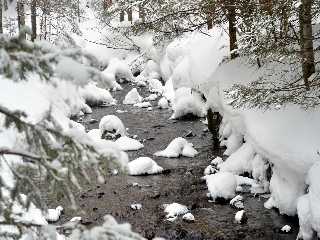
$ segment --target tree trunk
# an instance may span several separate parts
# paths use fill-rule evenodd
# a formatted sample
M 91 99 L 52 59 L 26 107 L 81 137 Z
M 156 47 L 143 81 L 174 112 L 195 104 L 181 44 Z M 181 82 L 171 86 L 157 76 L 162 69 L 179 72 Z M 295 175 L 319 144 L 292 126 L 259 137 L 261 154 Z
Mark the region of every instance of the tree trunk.
M 18 1 L 17 3 L 17 7 L 18 25 L 20 31 L 22 27 L 25 26 L 25 16 L 24 3 L 20 1 Z M 26 38 L 25 33 L 23 37 L 24 39 Z
M 123 22 L 124 21 L 125 13 L 126 12 L 122 11 L 120 13 L 120 22 Z
M 315 67 L 314 52 L 313 43 L 312 20 L 311 7 L 312 9 L 313 0 L 302 0 L 299 12 L 300 37 L 301 56 L 302 60 L 302 67 L 304 83 L 307 90 L 310 90 L 309 78 L 315 71 Z
M 213 27 L 213 22 L 211 14 L 207 13 L 207 18 L 206 16 L 207 20 L 207 26 L 208 30 L 212 29 Z
M 31 3 L 31 26 L 32 28 L 31 41 L 34 41 L 37 37 L 37 8 L 36 10 L 37 5 L 36 0 L 32 0 Z
M 140 4 L 139 7 L 139 17 L 143 23 L 144 21 L 145 23 L 145 13 L 143 5 Z
M 237 38 L 236 19 L 236 9 L 234 4 L 233 1 L 230 1 L 230 3 L 227 7 L 227 15 L 229 26 L 229 39 L 230 45 L 231 59 L 237 58 L 238 54 L 236 51 L 238 47 L 237 46 Z
M 128 21 L 132 23 L 133 19 L 132 10 L 132 8 L 131 8 L 127 10 L 128 17 Z
M 0 0 L 0 34 L 4 33 L 3 32 L 3 18 L 2 14 L 3 8 L 2 0 Z

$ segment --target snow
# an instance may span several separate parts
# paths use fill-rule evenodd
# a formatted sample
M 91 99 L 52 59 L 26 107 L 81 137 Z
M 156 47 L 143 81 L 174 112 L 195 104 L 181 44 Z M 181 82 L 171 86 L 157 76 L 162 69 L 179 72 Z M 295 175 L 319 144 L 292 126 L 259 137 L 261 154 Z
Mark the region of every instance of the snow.
M 48 222 L 57 222 L 60 218 L 61 214 L 63 210 L 63 207 L 61 206 L 59 206 L 54 209 L 48 209 L 46 213 L 45 217 Z
M 138 210 L 142 209 L 142 204 L 132 204 L 131 203 L 130 208 L 134 210 Z
M 157 93 L 162 94 L 163 92 L 163 86 L 161 82 L 157 79 L 149 79 L 151 80 L 147 80 L 148 86 L 149 91 L 152 93 Z
M 137 103 L 133 105 L 134 107 L 143 108 L 148 108 L 152 106 L 150 102 L 140 102 L 142 103 Z
M 243 197 L 240 195 L 235 196 L 232 200 L 231 199 L 229 204 L 237 209 L 243 209 L 244 207 L 243 201 Z
M 218 166 L 223 163 L 223 159 L 221 157 L 217 157 L 211 161 L 211 164 L 215 166 Z
M 100 121 L 99 125 L 99 129 L 103 132 L 107 131 L 113 133 L 115 133 L 115 135 L 119 135 L 124 136 L 126 135 L 126 129 L 122 122 L 117 116 L 113 115 L 106 115 L 108 116 L 104 116 Z
M 193 157 L 199 153 L 193 148 L 193 144 L 188 142 L 187 140 L 181 137 L 178 137 L 171 141 L 171 142 L 167 147 L 165 150 L 156 152 L 154 155 L 156 156 L 160 156 L 170 158 L 176 158 L 180 156 L 180 155 L 188 157 Z
M 235 216 L 235 222 L 238 223 L 242 223 L 243 221 L 244 215 L 245 217 L 245 211 L 243 210 L 241 210 L 237 212 Z
M 100 140 L 102 137 L 102 133 L 101 129 L 93 129 L 91 130 L 87 133 L 92 140 Z
M 106 105 L 112 105 L 116 104 L 116 101 L 112 96 L 108 90 L 97 87 L 97 84 L 92 82 L 80 89 L 81 96 L 83 97 L 87 104 L 91 105 L 89 106 Z
M 195 116 L 200 117 L 204 117 L 205 115 L 205 105 L 199 97 L 194 94 L 191 93 L 191 89 L 189 88 L 182 87 L 182 88 L 177 89 L 175 93 L 175 97 L 173 103 L 172 108 L 174 112 L 171 118 L 173 119 L 177 119 L 182 117 L 188 114 L 192 114 Z
M 163 97 L 158 101 L 158 105 L 161 109 L 165 109 L 169 108 L 169 104 L 168 100 L 164 97 Z
M 166 218 L 174 217 L 178 216 L 183 215 L 189 212 L 189 208 L 188 210 L 187 206 L 177 203 L 172 203 L 170 204 L 164 204 L 164 212 L 167 213 Z
M 187 222 L 194 222 L 195 220 L 195 219 L 194 215 L 190 213 L 187 213 L 183 215 L 182 219 Z
M 133 88 L 133 89 L 129 91 L 127 95 L 126 95 L 124 100 L 123 103 L 124 104 L 128 105 L 132 105 L 137 103 L 141 103 L 143 99 L 138 92 L 139 91 L 135 88 Z
M 291 226 L 287 225 L 286 225 L 282 227 L 281 230 L 283 232 L 287 233 L 291 232 Z
M 144 145 L 137 140 L 132 138 L 130 138 L 126 136 L 121 136 L 123 137 L 118 138 L 115 142 L 119 147 L 120 150 L 125 151 L 135 151 L 140 149 L 144 147 Z
M 153 174 L 157 174 L 162 172 L 163 170 L 163 168 L 158 165 L 155 161 L 148 157 L 140 157 L 128 163 L 128 169 L 129 175 L 136 175 Z
M 116 78 L 121 79 L 125 79 L 128 81 L 133 81 L 133 76 L 130 68 L 127 63 L 117 58 L 112 58 L 111 60 L 110 58 L 109 64 L 106 70 L 103 71 L 103 74 L 106 76 L 115 80 Z
M 220 170 L 223 171 L 232 172 L 235 174 L 242 174 L 246 172 L 252 172 L 252 161 L 254 157 L 255 153 L 253 147 L 248 143 L 244 143 L 241 147 L 227 158 L 224 162 L 219 165 Z
M 204 175 L 208 175 L 216 173 L 217 170 L 211 165 L 208 165 L 205 169 L 204 171 Z
M 205 177 L 209 193 L 214 202 L 217 198 L 232 199 L 235 195 L 236 190 L 237 186 L 237 181 L 236 177 L 232 173 L 226 172 L 217 172 L 219 173 L 209 175 Z
M 156 94 L 152 94 L 147 97 L 143 99 L 146 101 L 155 101 L 158 97 L 158 95 Z

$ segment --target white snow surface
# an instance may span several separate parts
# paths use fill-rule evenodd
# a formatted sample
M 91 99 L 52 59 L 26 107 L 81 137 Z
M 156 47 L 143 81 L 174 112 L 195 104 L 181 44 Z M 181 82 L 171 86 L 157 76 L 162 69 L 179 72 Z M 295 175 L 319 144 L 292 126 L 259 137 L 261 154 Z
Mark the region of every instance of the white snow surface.
M 180 156 L 181 155 L 187 157 L 193 157 L 199 153 L 193 148 L 193 144 L 188 142 L 187 140 L 181 137 L 178 137 L 171 141 L 171 142 L 167 147 L 165 150 L 154 153 L 155 156 L 160 156 L 170 158 L 176 158 Z
M 119 138 L 114 142 L 118 145 L 120 150 L 125 151 L 135 151 L 140 149 L 144 147 L 144 145 L 137 140 L 126 136 L 123 136 Z
M 126 94 L 124 101 L 123 99 L 123 104 L 129 105 L 138 104 L 136 103 L 141 103 L 143 99 L 138 92 L 139 91 L 135 88 L 133 88 L 133 89 L 129 91 L 127 95 Z
M 113 132 L 115 132 L 115 134 L 120 134 L 121 136 L 125 136 L 126 134 L 126 129 L 124 125 L 121 120 L 117 116 L 113 115 L 106 115 L 108 116 L 104 116 L 100 121 L 99 126 L 99 128 L 103 134 L 104 131 Z
M 189 212 L 189 208 L 188 210 L 187 206 L 177 203 L 172 203 L 170 204 L 164 204 L 164 212 L 167 213 L 166 218 L 174 217 L 178 216 L 183 215 Z
M 148 157 L 140 157 L 128 163 L 128 169 L 129 175 L 136 175 L 153 174 L 157 174 L 162 172 L 163 170 L 163 168 L 158 165 L 155 161 Z
M 164 97 L 163 97 L 158 101 L 158 105 L 161 109 L 165 109 L 169 108 L 169 104 L 168 100 Z
M 245 213 L 245 211 L 243 210 L 241 210 L 237 212 L 235 216 L 235 222 L 237 223 L 241 223 L 242 220 Z
M 235 195 L 236 190 L 238 183 L 237 185 L 237 180 L 235 175 L 231 173 L 227 172 L 218 172 L 218 173 L 205 176 L 205 178 L 210 195 L 214 202 L 217 198 L 232 199 Z
M 204 117 L 205 115 L 205 105 L 200 98 L 200 97 L 195 94 L 192 93 L 190 88 L 183 87 L 176 90 L 172 108 L 174 112 L 171 118 L 175 119 L 180 118 L 188 114 L 192 114 L 195 116 L 200 117 Z
M 116 101 L 112 96 L 108 90 L 97 87 L 97 84 L 92 82 L 90 82 L 82 88 L 80 90 L 81 96 L 85 99 L 86 103 L 90 105 L 90 106 L 103 105 L 101 104 L 108 105 L 112 105 L 116 104 Z

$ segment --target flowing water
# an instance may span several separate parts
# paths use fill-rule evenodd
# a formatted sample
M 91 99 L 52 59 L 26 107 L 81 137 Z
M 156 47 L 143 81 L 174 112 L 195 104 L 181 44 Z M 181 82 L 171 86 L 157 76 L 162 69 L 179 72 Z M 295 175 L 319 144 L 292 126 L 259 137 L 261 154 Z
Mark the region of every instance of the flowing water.
M 83 121 L 88 129 L 98 128 L 98 122 L 90 123 L 92 119 L 100 120 L 104 115 L 113 114 L 118 116 L 129 130 L 129 135 L 137 135 L 140 140 L 145 139 L 144 148 L 138 151 L 128 152 L 131 160 L 138 157 L 147 156 L 153 158 L 158 164 L 166 169 L 164 174 L 148 176 L 111 176 L 107 179 L 106 184 L 87 186 L 85 190 L 77 195 L 77 200 L 81 208 L 86 213 L 79 213 L 83 218 L 83 224 L 93 226 L 103 222 L 103 215 L 112 214 L 119 222 L 130 222 L 134 230 L 147 238 L 162 237 L 166 239 L 279 239 L 287 240 L 296 239 L 298 224 L 297 219 L 279 215 L 277 211 L 264 209 L 263 203 L 267 200 L 261 196 L 254 196 L 248 193 L 243 194 L 245 209 L 248 219 L 245 224 L 238 224 L 234 222 L 234 217 L 237 210 L 232 208 L 226 203 L 210 203 L 206 197 L 207 189 L 206 184 L 201 178 L 205 167 L 209 165 L 212 159 L 223 154 L 223 149 L 213 149 L 210 133 L 203 130 L 207 127 L 198 119 L 192 119 L 181 121 L 169 120 L 172 113 L 170 110 L 161 110 L 156 107 L 157 101 L 153 102 L 154 107 L 153 112 L 131 106 L 121 104 L 127 92 L 134 87 L 125 83 L 123 91 L 113 93 L 119 105 L 93 109 L 93 113 L 85 117 Z M 184 137 L 194 144 L 199 153 L 195 158 L 182 157 L 173 159 L 152 156 L 155 152 L 164 149 L 175 137 Z M 195 218 L 195 223 L 186 223 L 179 217 L 174 223 L 166 221 L 162 205 L 175 202 L 188 206 Z M 288 234 L 281 233 L 280 228 L 288 224 L 294 229 Z M 68 220 L 76 214 L 67 210 L 61 221 L 63 222 Z M 136 211 L 129 208 L 132 203 L 142 203 L 142 209 Z M 145 97 L 150 94 L 142 88 L 138 91 Z M 116 110 L 124 110 L 124 113 L 116 113 Z M 132 185 L 137 182 L 139 186 Z

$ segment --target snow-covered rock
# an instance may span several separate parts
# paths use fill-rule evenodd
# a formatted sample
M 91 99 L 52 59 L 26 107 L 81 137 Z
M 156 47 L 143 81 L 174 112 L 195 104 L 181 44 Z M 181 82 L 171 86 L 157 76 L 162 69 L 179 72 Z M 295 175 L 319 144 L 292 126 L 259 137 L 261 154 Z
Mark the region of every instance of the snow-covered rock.
M 177 203 L 173 203 L 171 204 L 164 204 L 164 212 L 167 213 L 166 218 L 174 217 L 178 216 L 183 215 L 189 212 L 189 208 L 188 210 L 187 206 Z
M 286 225 L 281 228 L 281 232 L 287 233 L 291 232 L 291 226 L 290 225 Z
M 217 157 L 211 161 L 211 165 L 219 167 L 219 165 L 223 163 L 223 159 L 221 157 Z
M 199 97 L 191 93 L 191 89 L 183 87 L 176 90 L 172 108 L 174 112 L 172 116 L 170 117 L 173 119 L 177 119 L 189 114 L 191 114 L 198 117 L 204 117 L 205 115 L 205 105 Z
M 112 105 L 116 104 L 116 101 L 112 96 L 108 90 L 100 88 L 96 86 L 96 83 L 90 83 L 80 89 L 81 96 L 85 99 L 86 103 L 90 105 L 91 106 L 102 105 Z
M 237 212 L 235 216 L 235 222 L 241 224 L 246 222 L 247 220 L 246 214 L 244 210 L 241 210 Z
M 163 170 L 163 168 L 158 165 L 155 161 L 148 157 L 140 157 L 128 163 L 128 169 L 129 175 L 135 175 L 154 174 L 161 173 Z
M 145 108 L 153 107 L 152 106 L 150 102 L 140 102 L 142 103 L 138 103 L 134 104 L 134 107 Z
M 156 94 L 152 94 L 147 97 L 143 99 L 145 100 L 148 101 L 155 101 L 158 97 L 158 95 Z
M 82 217 L 78 216 L 71 218 L 69 222 L 76 222 L 77 223 L 81 221 L 82 219 Z
M 150 79 L 147 81 L 149 90 L 152 93 L 157 93 L 162 94 L 163 92 L 163 86 L 161 82 L 157 79 Z
M 158 104 L 159 108 L 164 109 L 165 109 L 169 108 L 169 104 L 168 100 L 164 97 L 162 97 L 158 102 Z
M 118 138 L 115 142 L 119 147 L 120 150 L 125 151 L 135 151 L 140 149 L 144 147 L 144 145 L 137 140 L 132 138 L 130 138 L 126 136 L 121 136 L 123 137 Z
M 59 206 L 54 209 L 48 209 L 46 213 L 45 217 L 48 222 L 57 222 L 60 218 L 61 214 L 63 210 L 63 207 L 61 206 Z
M 243 201 L 243 197 L 240 195 L 238 195 L 232 199 L 229 204 L 233 207 L 237 209 L 243 209 L 244 207 Z
M 193 148 L 193 144 L 188 142 L 187 140 L 181 137 L 178 137 L 171 141 L 171 142 L 167 147 L 165 150 L 157 152 L 153 155 L 158 156 L 159 156 L 171 158 L 176 158 L 180 156 L 180 155 L 188 157 L 193 157 L 199 153 Z
M 128 81 L 133 81 L 134 78 L 130 69 L 130 68 L 126 62 L 117 58 L 112 58 L 109 62 L 109 64 L 107 68 L 102 73 L 106 76 L 110 78 L 110 77 L 116 79 L 124 79 Z
M 142 204 L 132 204 L 131 203 L 130 208 L 134 210 L 138 210 L 142 209 Z
M 218 173 L 206 176 L 205 177 L 209 193 L 214 202 L 217 198 L 232 199 L 235 195 L 236 190 L 237 186 L 237 181 L 236 177 L 232 173 L 226 172 L 218 172 Z
M 143 99 L 138 92 L 139 91 L 135 88 L 132 89 L 132 90 L 128 92 L 124 99 L 123 104 L 130 105 L 136 104 L 137 103 L 141 103 Z
M 190 213 L 187 213 L 183 215 L 182 219 L 187 222 L 194 222 L 195 220 L 195 219 L 194 215 Z
M 204 171 L 204 175 L 208 175 L 216 173 L 217 171 L 212 165 L 208 165 L 205 169 Z
M 124 125 L 120 119 L 117 116 L 113 115 L 106 115 L 108 116 L 104 116 L 100 121 L 99 126 L 99 128 L 103 134 L 105 131 L 113 133 L 116 135 L 126 136 L 126 129 Z

